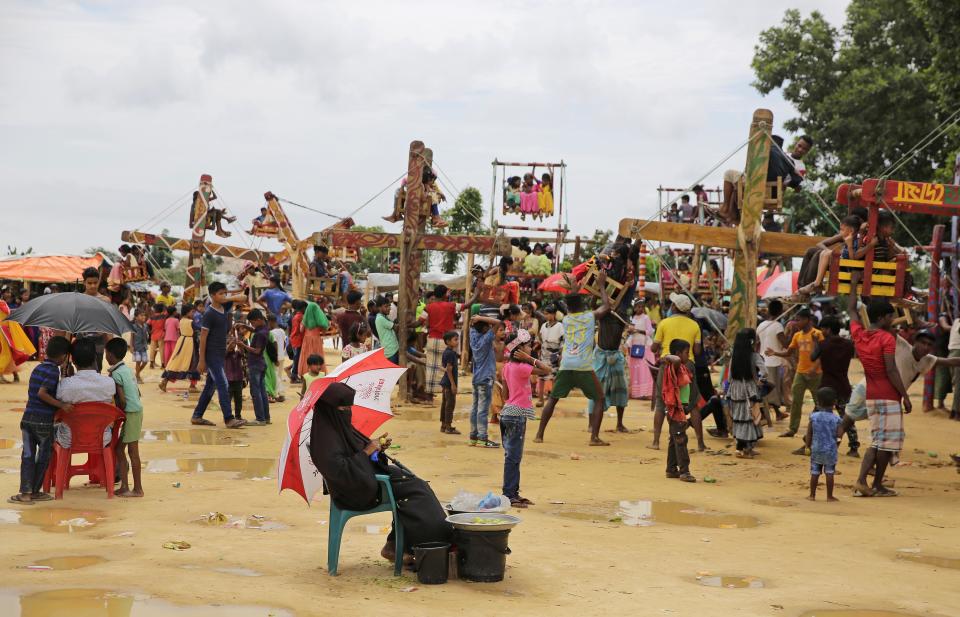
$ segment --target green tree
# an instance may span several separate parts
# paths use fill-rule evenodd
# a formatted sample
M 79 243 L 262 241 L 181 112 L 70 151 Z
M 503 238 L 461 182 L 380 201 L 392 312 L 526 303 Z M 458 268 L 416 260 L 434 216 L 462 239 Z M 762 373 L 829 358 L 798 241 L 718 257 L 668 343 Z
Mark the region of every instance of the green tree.
M 175 259 L 172 252 L 165 248 L 155 244 L 149 247 L 147 254 L 149 259 L 155 268 L 166 269 L 173 267 Z M 161 235 L 169 235 L 169 230 L 165 228 L 161 231 Z
M 483 223 L 483 199 L 478 188 L 467 186 L 458 196 L 453 206 L 442 215 L 448 223 L 447 234 L 484 234 L 489 233 L 489 229 Z M 448 274 L 456 272 L 459 265 L 464 257 L 462 253 L 453 253 L 447 252 L 442 255 L 442 271 Z
M 778 89 L 799 113 L 782 124 L 788 131 L 812 135 L 816 143 L 808 158 L 808 190 L 816 190 L 827 204 L 832 204 L 837 184 L 880 176 L 888 167 L 910 154 L 891 177 L 920 181 L 942 180 L 952 173 L 954 155 L 960 143 L 960 132 L 955 126 L 914 154 L 911 149 L 955 111 L 960 82 L 960 4 L 946 0 L 851 0 L 844 23 L 839 29 L 828 23 L 818 11 L 804 18 L 798 10 L 787 10 L 780 24 L 761 32 L 752 63 L 756 78 L 753 86 L 764 95 Z M 800 192 L 787 192 L 785 206 L 792 216 L 792 232 L 833 233 L 814 196 Z M 929 224 L 929 217 L 904 216 L 905 225 L 924 230 Z M 897 239 L 903 244 L 914 244 L 906 230 L 898 229 Z
M 25 250 L 19 250 L 18 247 L 14 246 L 7 245 L 7 256 L 24 256 L 29 255 L 33 253 L 33 248 L 29 247 Z
M 348 266 L 351 272 L 355 274 L 374 272 L 387 272 L 388 249 L 371 248 L 367 249 L 361 248 L 359 261 Z M 354 225 L 351 229 L 351 231 L 375 232 L 382 233 L 386 230 L 380 225 L 372 226 Z
M 582 261 L 585 261 L 600 253 L 605 246 L 610 242 L 614 235 L 612 230 L 595 229 L 592 236 L 592 242 L 585 247 Z
M 101 246 L 96 246 L 92 247 L 85 248 L 84 254 L 89 255 L 96 255 L 97 253 L 101 253 L 108 258 L 108 260 L 112 262 L 116 262 L 120 259 L 118 254 L 105 248 Z

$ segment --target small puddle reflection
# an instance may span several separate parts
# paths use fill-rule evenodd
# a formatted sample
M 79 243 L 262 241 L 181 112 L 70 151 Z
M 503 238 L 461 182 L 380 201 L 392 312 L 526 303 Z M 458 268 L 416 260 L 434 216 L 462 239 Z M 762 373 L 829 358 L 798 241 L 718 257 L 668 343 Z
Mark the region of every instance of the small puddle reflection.
M 711 587 L 726 588 L 764 588 L 764 583 L 762 579 L 752 576 L 731 576 L 704 574 L 696 577 L 700 585 Z
M 954 569 L 960 569 L 960 558 L 953 558 L 923 554 L 919 552 L 901 550 L 897 552 L 896 557 L 899 560 L 904 560 L 943 568 Z
M 655 523 L 665 523 L 686 526 L 691 526 L 724 529 L 753 528 L 759 524 L 758 519 L 753 516 L 728 514 L 701 510 L 689 504 L 679 502 L 663 501 L 640 500 L 635 502 L 627 501 L 620 501 L 619 514 L 624 524 L 632 526 L 646 526 Z
M 235 605 L 204 606 L 200 605 L 178 605 L 155 599 L 122 592 L 98 589 L 59 589 L 19 595 L 11 591 L 0 592 L 0 614 L 23 617 L 269 617 L 292 617 L 292 612 L 270 607 Z
M 150 473 L 203 472 L 233 472 L 243 479 L 261 478 L 269 476 L 274 472 L 276 465 L 276 459 L 268 458 L 201 458 L 185 459 L 154 459 L 147 462 L 146 470 Z
M 0 438 L 0 449 L 8 449 L 17 448 L 21 446 L 21 442 L 17 441 L 13 439 L 4 438 Z
M 102 511 L 55 507 L 49 508 L 39 504 L 22 510 L 0 509 L 0 524 L 23 524 L 39 527 L 44 531 L 60 533 L 68 533 L 81 532 L 94 525 L 105 516 Z
M 32 565 L 49 568 L 55 571 L 64 570 L 73 570 L 92 566 L 107 562 L 106 558 L 94 555 L 79 555 L 75 556 L 60 556 L 34 561 Z
M 141 435 L 141 441 L 148 442 L 157 442 L 180 443 L 195 445 L 231 445 L 242 442 L 246 435 L 233 430 L 215 429 L 211 430 L 197 429 L 180 429 L 176 430 L 155 430 L 143 431 Z

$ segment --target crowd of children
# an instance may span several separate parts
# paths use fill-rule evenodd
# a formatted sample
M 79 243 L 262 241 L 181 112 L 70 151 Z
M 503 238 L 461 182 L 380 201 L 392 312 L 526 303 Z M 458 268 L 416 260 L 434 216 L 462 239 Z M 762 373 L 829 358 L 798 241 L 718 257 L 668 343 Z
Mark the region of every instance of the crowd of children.
M 593 308 L 575 286 L 559 301 L 540 308 L 533 301 L 518 306 L 515 295 L 499 306 L 476 295 L 463 305 L 450 300 L 449 291 L 441 286 L 427 296 L 405 341 L 398 340 L 397 306 L 390 294 L 373 298 L 365 310 L 360 292 L 345 293 L 343 306 L 292 299 L 276 278 L 258 300 L 267 309 L 238 310 L 244 295 L 230 296 L 222 282 L 208 285 L 208 301 L 180 304 L 165 283 L 151 303 L 134 307 L 130 340 L 49 337 L 31 380 L 23 422 L 24 456 L 20 492 L 10 499 L 22 504 L 47 499 L 41 485 L 52 442 L 69 434 L 52 424 L 57 409 L 67 414 L 77 402 L 59 383 L 68 355 L 83 380 L 101 378 L 98 353 L 103 353 L 113 390 L 93 399 L 113 402 L 128 414 L 125 432 L 118 439 L 120 495 L 142 496 L 138 441 L 143 412 L 138 390 L 144 368 L 162 367 L 160 388 L 184 379 L 192 390 L 205 378 L 191 421 L 195 425 L 213 425 L 203 414 L 216 393 L 227 428 L 271 424 L 271 405 L 283 400 L 283 381 L 302 384 L 300 394 L 327 371 L 323 339 L 332 338 L 343 362 L 378 346 L 389 360 L 398 363 L 403 344 L 413 402 L 433 403 L 434 388 L 440 391 L 440 431 L 455 436 L 454 413 L 464 364 L 470 368 L 472 392 L 468 444 L 504 451 L 503 492 L 517 508 L 533 504 L 520 495 L 520 469 L 528 420 L 543 406 L 535 442 L 541 442 L 558 402 L 576 388 L 586 396 L 590 446 L 609 445 L 598 435 L 605 409 L 617 407 L 617 431 L 629 432 L 622 419 L 627 397 L 649 399 L 654 412 L 653 449 L 658 449 L 663 423 L 668 427 L 666 477 L 696 483 L 687 448 L 687 430 L 693 427 L 699 452 L 706 449 L 704 434 L 734 438 L 737 456 L 747 459 L 757 457 L 765 426 L 790 418 L 784 438 L 799 434 L 807 392 L 817 401 L 800 448 L 793 453 L 811 455 L 810 499 L 814 499 L 820 475 L 827 475 L 827 500 L 835 500 L 833 480 L 840 438 L 848 436 L 848 456 L 864 456 L 856 496 L 887 496 L 897 494 L 883 483 L 884 472 L 903 446 L 903 415 L 912 407 L 905 390 L 920 374 L 937 368 L 960 371 L 960 343 L 948 359 L 930 353 L 937 336 L 924 330 L 915 334 L 912 344 L 895 335 L 890 304 L 874 298 L 865 305 L 872 327 L 864 327 L 854 304 L 848 309 L 851 340 L 844 336 L 841 316 L 802 308 L 785 321 L 781 302 L 769 302 L 760 327 L 738 331 L 725 355 L 718 326 L 693 314 L 690 296 L 671 293 L 668 316 L 662 317 L 657 302 L 628 298 L 615 315 L 605 294 L 606 275 L 635 276 L 627 244 L 599 257 L 601 301 Z M 856 259 L 866 247 L 895 253 L 889 233 L 864 244 L 859 237 L 862 220 L 853 215 L 844 220 L 839 234 L 812 253 L 807 270 L 820 276 L 834 249 Z M 534 274 L 550 264 L 545 245 L 530 247 L 518 239 L 514 246 L 518 259 L 504 259 L 492 276 L 503 286 L 509 285 L 510 265 L 520 262 Z M 852 387 L 847 373 L 855 354 L 864 366 L 865 382 Z M 868 417 L 872 425 L 869 444 L 861 444 L 854 422 Z M 723 358 L 727 368 L 719 393 L 713 384 L 712 366 Z M 243 418 L 244 392 L 248 388 L 254 418 Z M 703 421 L 712 414 L 717 428 L 705 431 Z M 467 337 L 461 341 L 460 319 L 467 321 Z M 899 374 L 890 374 L 888 358 L 894 358 Z M 490 425 L 499 426 L 499 442 L 490 434 Z M 326 265 L 319 250 L 314 265 Z

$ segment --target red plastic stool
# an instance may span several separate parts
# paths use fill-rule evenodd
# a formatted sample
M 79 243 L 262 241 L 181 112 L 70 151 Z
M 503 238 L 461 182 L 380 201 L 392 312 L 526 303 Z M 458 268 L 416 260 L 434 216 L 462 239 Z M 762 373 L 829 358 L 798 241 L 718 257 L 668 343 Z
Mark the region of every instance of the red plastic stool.
M 44 490 L 48 492 L 51 482 L 55 487 L 55 499 L 62 499 L 63 491 L 69 488 L 70 478 L 79 475 L 87 475 L 91 484 L 99 483 L 106 488 L 108 499 L 114 496 L 114 450 L 120 436 L 125 414 L 115 406 L 104 403 L 93 402 L 75 404 L 71 413 L 56 412 L 55 420 L 64 422 L 71 430 L 72 436 L 71 448 L 64 448 L 55 442 L 52 457 L 44 479 Z M 71 465 L 72 454 L 86 453 L 88 457 L 86 463 L 79 465 Z M 103 432 L 109 425 L 113 426 L 111 441 L 107 447 L 103 446 Z

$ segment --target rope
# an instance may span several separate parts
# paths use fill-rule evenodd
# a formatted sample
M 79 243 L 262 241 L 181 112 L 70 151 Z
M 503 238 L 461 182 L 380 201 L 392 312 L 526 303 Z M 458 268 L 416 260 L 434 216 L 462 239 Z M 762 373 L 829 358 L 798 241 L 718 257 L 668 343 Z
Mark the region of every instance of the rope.
M 384 192 L 390 188 L 396 183 L 406 176 L 408 175 L 406 171 L 400 175 L 388 184 L 376 194 L 346 216 L 339 220 L 344 220 L 353 216 L 372 202 Z
M 282 198 L 278 197 L 277 198 L 278 201 L 291 205 L 316 213 L 340 220 L 344 220 L 338 215 L 332 214 L 313 208 Z
M 839 218 L 822 199 L 819 194 L 813 191 L 804 191 L 804 195 L 814 195 L 820 203 L 819 205 L 816 201 L 813 202 L 819 211 L 829 213 L 837 222 L 837 224 L 828 220 L 835 231 L 840 230 L 838 225 L 841 221 Z
M 185 198 L 193 193 L 192 189 L 179 197 L 173 202 L 142 224 L 134 228 L 134 231 L 138 231 L 154 223 L 155 220 L 172 208 L 183 207 L 177 205 Z
M 893 173 L 901 168 L 917 153 L 928 146 L 954 125 L 960 122 L 960 106 L 955 111 L 929 133 L 925 136 L 912 148 L 897 161 L 891 164 L 883 171 L 879 175 L 881 179 L 889 178 Z

